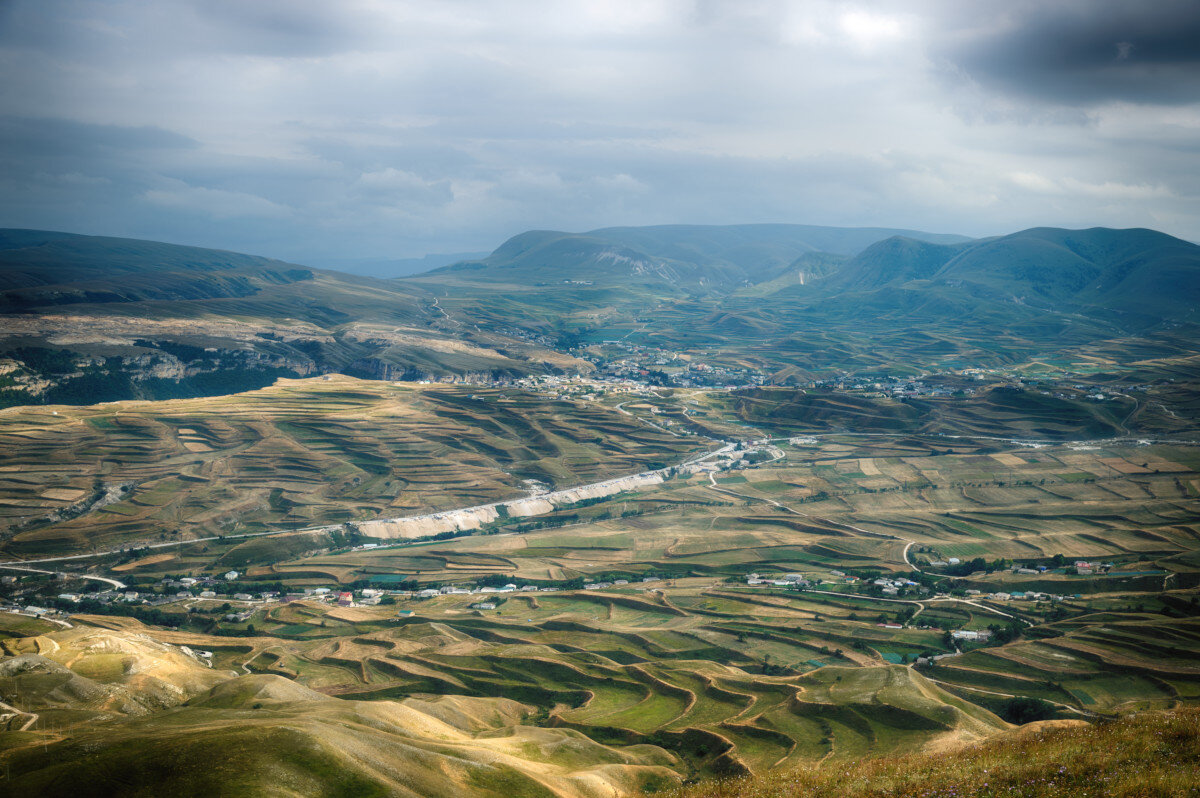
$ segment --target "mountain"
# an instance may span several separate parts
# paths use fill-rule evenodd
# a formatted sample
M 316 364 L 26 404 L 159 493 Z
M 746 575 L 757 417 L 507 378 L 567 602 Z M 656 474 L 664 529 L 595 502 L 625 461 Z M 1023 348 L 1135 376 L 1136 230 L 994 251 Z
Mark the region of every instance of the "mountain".
M 490 254 L 486 252 L 462 252 L 427 254 L 421 257 L 401 258 L 317 259 L 304 258 L 309 264 L 323 268 L 359 275 L 387 279 L 415 275 L 458 262 L 483 258 Z
M 434 377 L 453 380 L 472 375 L 513 376 L 550 371 L 588 369 L 588 365 L 529 342 L 468 327 L 448 317 L 428 291 L 391 281 L 327 271 L 250 255 L 146 241 L 27 230 L 0 230 L 0 406 L 38 401 L 69 403 L 220 394 L 261 387 L 279 377 L 337 371 L 383 379 Z
M 1194 340 L 1200 302 L 1200 247 L 1152 230 L 1038 228 L 981 240 L 873 228 L 851 229 L 779 225 L 746 225 L 725 227 L 682 226 L 604 229 L 581 234 L 534 231 L 512 238 L 485 259 L 452 265 L 402 282 L 443 297 L 443 306 L 483 324 L 547 336 L 561 345 L 618 340 L 679 353 L 706 352 L 705 357 L 793 378 L 841 370 L 886 372 L 1018 363 L 1045 357 L 1056 359 L 1100 345 L 1117 361 L 1179 354 L 1179 338 Z
M 822 287 L 825 300 L 856 293 L 855 300 L 877 310 L 895 310 L 904 300 L 903 291 L 917 291 L 955 298 L 964 304 L 1028 306 L 1041 312 L 1055 314 L 1071 311 L 1100 318 L 1126 317 L 1127 325 L 1151 324 L 1163 320 L 1195 320 L 1195 309 L 1200 302 L 1200 247 L 1159 232 L 1142 229 L 1118 230 L 1102 228 L 1075 231 L 1052 228 L 1036 228 L 1001 237 L 942 246 L 906 237 L 894 237 L 878 242 L 848 260 Z
M 981 240 L 883 228 L 836 228 L 795 225 L 609 227 L 580 234 L 535 230 L 512 237 L 485 258 L 458 262 L 409 278 L 380 280 L 242 254 L 151 242 L 24 230 L 0 230 L 0 405 L 208 395 L 262 387 L 278 377 L 339 371 L 368 378 L 504 378 L 536 373 L 587 372 L 594 366 L 577 355 L 603 359 L 616 353 L 573 348 L 615 340 L 747 367 L 774 381 L 842 371 L 899 372 L 1094 357 L 1131 362 L 1191 352 L 1200 301 L 1200 247 L 1153 230 L 1037 228 Z
M 533 230 L 511 238 L 484 259 L 454 264 L 436 272 L 449 272 L 468 280 L 541 282 L 584 281 L 594 283 L 641 283 L 708 291 L 772 279 L 806 253 L 820 252 L 851 256 L 878 240 L 898 235 L 942 243 L 966 242 L 964 237 L 880 228 L 843 228 L 796 225 L 759 224 L 723 226 L 692 226 L 686 225 L 606 228 L 579 234 Z
M 27 230 L 0 230 L 0 313 L 45 313 L 60 305 L 89 305 L 88 312 L 184 317 L 204 315 L 227 316 L 241 314 L 266 318 L 287 318 L 321 324 L 337 317 L 360 317 L 365 314 L 396 322 L 423 322 L 436 315 L 428 310 L 423 299 L 400 291 L 387 283 L 309 268 L 277 260 L 224 251 L 146 241 Z M 138 306 L 114 309 L 98 307 L 115 303 Z M 372 302 L 369 295 L 371 290 L 387 292 Z M 231 302 L 209 302 L 205 300 L 236 300 Z

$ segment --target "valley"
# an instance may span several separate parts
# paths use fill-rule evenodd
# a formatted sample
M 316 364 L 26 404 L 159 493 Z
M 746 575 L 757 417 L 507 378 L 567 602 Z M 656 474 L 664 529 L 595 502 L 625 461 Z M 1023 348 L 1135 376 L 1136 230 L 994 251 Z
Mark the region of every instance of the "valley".
M 1107 730 L 1115 718 L 1179 717 L 1200 699 L 1200 358 L 1180 263 L 1197 263 L 1192 245 L 1145 231 L 1030 231 L 984 241 L 892 230 L 746 226 L 523 234 L 484 258 L 393 281 L 353 277 L 230 253 L 9 231 L 5 235 L 5 405 L 0 411 L 0 753 L 8 789 L 48 795 L 85 781 L 106 794 L 222 794 L 233 781 L 252 795 L 593 796 L 708 793 L 800 774 L 1005 749 L 1033 734 Z M 1161 276 L 1181 300 L 1128 306 Z M 129 279 L 103 284 L 108 261 Z
M 926 398 L 922 404 L 839 391 L 626 387 L 557 379 L 523 388 L 404 384 L 317 377 L 220 399 L 4 410 L 7 451 L 29 459 L 4 474 L 10 517 L 8 558 L 74 557 L 41 566 L 64 576 L 10 571 L 0 689 L 10 713 L 7 760 L 28 788 L 86 775 L 91 761 L 129 762 L 132 783 L 168 783 L 168 772 L 131 764 L 131 749 L 154 737 L 158 760 L 199 783 L 199 751 L 225 750 L 244 772 L 286 771 L 302 790 L 402 790 L 386 772 L 423 780 L 425 794 L 588 795 L 662 789 L 690 780 L 773 773 L 799 765 L 960 747 L 1004 736 L 1016 723 L 1084 721 L 1187 705 L 1200 695 L 1200 513 L 1200 449 L 1176 384 L 1148 385 L 1136 406 L 1033 394 L 1019 413 L 986 383 L 972 398 Z M 442 533 L 426 526 L 398 536 L 391 520 L 530 496 L 659 468 L 663 477 Z M 129 486 L 109 505 L 24 529 L 19 519 L 78 499 L 94 481 Z M 244 762 L 235 753 L 248 727 L 277 740 Z M 91 635 L 111 640 L 82 658 L 64 653 Z M 72 580 L 71 573 L 115 577 L 121 589 Z M 389 762 L 383 773 L 363 766 L 362 745 Z M 1161 431 L 1162 437 L 1122 437 L 1128 429 Z M 1087 426 L 1110 437 L 1071 438 Z

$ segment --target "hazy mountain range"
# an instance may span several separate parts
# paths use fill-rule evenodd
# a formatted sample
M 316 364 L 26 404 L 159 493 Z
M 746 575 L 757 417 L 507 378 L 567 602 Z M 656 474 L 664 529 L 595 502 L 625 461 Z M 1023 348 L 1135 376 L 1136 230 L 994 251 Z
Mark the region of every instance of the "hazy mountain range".
M 587 371 L 592 365 L 565 351 L 572 345 L 620 337 L 668 350 L 716 349 L 782 380 L 824 371 L 1014 363 L 1098 346 L 1118 362 L 1180 351 L 1180 339 L 1190 341 L 1200 299 L 1200 246 L 1151 230 L 1037 228 L 987 239 L 878 228 L 837 228 L 796 225 L 612 227 L 579 234 L 536 230 L 512 237 L 486 257 L 448 264 L 408 278 L 385 280 L 229 252 L 144 241 L 25 230 L 0 230 L 0 311 L 5 317 L 0 355 L 10 359 L 10 403 L 26 400 L 19 391 L 120 372 L 119 384 L 91 386 L 106 398 L 185 394 L 247 387 L 245 375 L 337 371 L 379 378 L 510 376 L 548 371 Z M 46 351 L 77 355 L 86 361 L 53 363 Z

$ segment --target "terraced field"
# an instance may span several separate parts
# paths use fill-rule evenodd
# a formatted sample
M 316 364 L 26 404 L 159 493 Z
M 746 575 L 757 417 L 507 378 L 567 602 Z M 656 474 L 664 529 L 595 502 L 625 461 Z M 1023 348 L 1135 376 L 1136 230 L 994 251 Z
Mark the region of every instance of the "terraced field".
M 1168 708 L 1200 699 L 1200 612 L 1186 593 L 1164 593 L 1147 612 L 1105 610 L 1112 597 L 1071 600 L 1066 619 L 1047 621 L 1041 604 L 1022 613 L 1032 625 L 1024 637 L 1005 645 L 968 648 L 967 653 L 913 666 L 919 655 L 954 654 L 941 628 L 982 628 L 998 619 L 970 604 L 921 600 L 916 617 L 905 602 L 862 596 L 738 587 L 698 577 L 604 590 L 496 595 L 497 610 L 471 609 L 480 596 L 448 594 L 429 600 L 402 600 L 397 607 L 337 607 L 309 602 L 267 605 L 245 622 L 219 624 L 220 635 L 150 629 L 128 619 L 78 615 L 78 621 L 215 653 L 214 667 L 283 677 L 330 696 L 357 701 L 397 701 L 431 695 L 521 702 L 548 728 L 574 730 L 601 744 L 622 747 L 653 745 L 671 752 L 679 775 L 761 773 L 788 764 L 939 748 L 980 740 L 1009 727 L 998 715 L 1012 697 L 1046 700 L 1063 717 L 1087 718 L 1135 709 Z M 1170 604 L 1192 614 L 1169 617 L 1154 611 Z
M 546 584 L 580 577 L 591 580 L 607 574 L 739 577 L 749 573 L 827 572 L 840 568 L 905 572 L 925 562 L 977 558 L 1048 562 L 1052 558 L 1102 560 L 1116 565 L 1110 575 L 1079 577 L 1054 569 L 1033 577 L 1003 571 L 966 577 L 963 586 L 987 592 L 1033 590 L 1066 594 L 1195 586 L 1200 546 L 1200 503 L 1195 490 L 1200 448 L 1122 443 L 999 449 L 985 442 L 912 437 L 895 439 L 832 435 L 807 444 L 782 444 L 784 460 L 719 476 L 680 476 L 639 492 L 621 494 L 588 506 L 563 508 L 530 522 L 509 518 L 493 531 L 510 533 L 364 551 L 287 558 L 284 538 L 273 538 L 224 552 L 220 564 L 256 563 L 255 577 L 311 585 L 400 576 L 438 585 L 500 575 Z M 178 564 L 148 564 L 135 572 L 148 575 L 173 572 Z M 273 563 L 245 553 L 255 547 L 277 552 Z
M 454 716 L 451 747 L 407 740 L 404 749 L 487 762 L 502 747 L 509 778 L 533 795 L 555 777 L 582 796 L 663 787 L 684 778 L 766 772 L 782 767 L 958 746 L 1002 733 L 1028 698 L 1042 716 L 1078 720 L 1200 702 L 1200 447 L 1190 443 L 1127 439 L 1023 443 L 978 434 L 856 433 L 827 429 L 757 444 L 749 464 L 672 474 L 664 481 L 528 517 L 502 516 L 474 535 L 410 542 L 378 538 L 376 547 L 351 549 L 343 533 L 302 531 L 205 541 L 101 562 L 93 567 L 147 591 L 180 574 L 213 578 L 227 591 L 373 588 L 396 591 L 383 605 L 343 606 L 309 597 L 285 602 L 188 596 L 153 607 L 156 628 L 122 616 L 76 615 L 72 622 L 168 647 L 171 663 L 179 646 L 211 652 L 213 670 L 243 675 L 181 714 L 180 729 L 226 735 L 235 725 L 223 714 L 215 727 L 191 720 L 228 711 L 272 729 L 312 714 L 303 739 L 345 734 L 348 712 L 393 719 L 396 705 L 433 717 Z M 4 474 L 9 491 L 10 551 L 43 551 L 95 541 L 127 541 L 148 523 L 168 536 L 334 522 L 459 507 L 522 494 L 534 483 L 557 487 L 681 461 L 713 443 L 696 432 L 751 436 L 742 419 L 700 392 L 627 401 L 563 401 L 513 390 L 364 383 L 339 378 L 281 383 L 273 389 L 215 401 L 7 411 L 3 417 L 17 459 Z M 10 725 L 44 712 L 71 730 L 62 745 L 107 745 L 80 731 L 109 693 L 75 681 L 80 696 L 22 690 L 32 684 L 4 676 L 5 663 L 70 647 L 70 636 L 29 618 L 4 627 L 0 692 L 23 701 Z M 100 649 L 79 660 L 77 678 L 124 686 L 134 676 L 123 657 Z M 80 502 L 90 510 L 15 528 L 20 513 Z M 472 594 L 465 588 L 509 583 L 524 590 Z M 424 600 L 405 587 L 414 584 L 447 590 Z M 803 590 L 774 583 L 788 573 L 809 581 Z M 678 425 L 676 436 L 652 425 L 673 412 Z M 991 633 L 991 640 L 954 639 L 950 631 Z M 1105 563 L 1096 573 L 1076 572 L 1075 560 Z M 454 783 L 476 789 L 471 764 Z M 879 577 L 909 580 L 884 593 Z M 540 745 L 556 753 L 543 760 L 529 753 Z M 241 572 L 232 585 L 219 577 L 231 568 Z M 132 736 L 158 728 L 148 719 Z
M 273 387 L 236 396 L 152 403 L 130 402 L 84 407 L 17 407 L 0 412 L 0 544 L 5 555 L 72 553 L 113 546 L 336 523 L 446 509 L 526 495 L 531 479 L 552 487 L 567 487 L 673 463 L 704 445 L 652 429 L 614 411 L 507 390 L 375 382 L 335 377 L 281 382 Z
M 941 663 L 926 673 L 961 696 L 977 699 L 996 694 L 1029 695 L 1078 707 L 1088 712 L 1112 714 L 1138 710 L 1168 708 L 1200 698 L 1200 620 L 1194 618 L 1164 619 L 1161 615 L 1132 612 L 1096 617 L 1085 616 L 1040 627 L 1042 637 L 995 650 L 978 651 Z
M 579 730 L 596 741 L 626 745 L 650 743 L 669 749 L 687 763 L 685 772 L 735 773 L 767 769 L 779 763 L 918 748 L 938 738 L 977 739 L 1006 726 L 999 718 L 941 689 L 907 667 L 889 665 L 871 645 L 850 647 L 858 640 L 878 640 L 889 649 L 941 649 L 936 631 L 908 630 L 908 642 L 888 641 L 872 624 L 846 621 L 846 605 L 875 614 L 893 609 L 882 603 L 830 604 L 819 597 L 745 598 L 774 608 L 768 619 L 701 609 L 712 605 L 735 611 L 743 597 L 697 586 L 678 586 L 668 591 L 583 592 L 510 597 L 498 613 L 469 610 L 473 597 L 452 595 L 411 605 L 417 614 L 400 618 L 384 608 L 332 609 L 324 605 L 295 603 L 268 610 L 251 620 L 259 634 L 232 651 L 228 639 L 187 632 L 150 631 L 121 619 L 91 618 L 89 622 L 147 634 L 169 643 L 224 650 L 219 665 L 290 678 L 319 691 L 346 699 L 392 700 L 426 694 L 515 699 L 547 713 L 546 726 Z M 817 607 L 829 617 L 814 622 Z

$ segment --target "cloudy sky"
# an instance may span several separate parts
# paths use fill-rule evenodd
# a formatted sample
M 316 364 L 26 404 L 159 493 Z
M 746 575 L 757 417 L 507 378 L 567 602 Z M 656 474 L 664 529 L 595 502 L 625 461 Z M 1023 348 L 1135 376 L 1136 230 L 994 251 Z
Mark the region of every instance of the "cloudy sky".
M 744 0 L 526 0 L 0 0 L 0 225 L 148 238 L 240 250 L 303 262 L 491 249 L 512 234 L 532 228 L 580 231 L 610 225 L 765 222 L 887 226 L 988 236 L 1036 225 L 1150 227 L 1200 241 L 1200 3 L 1190 0 L 844 2 Z

